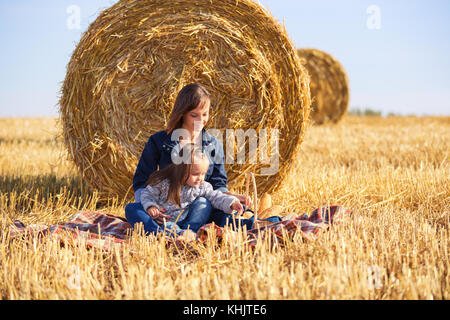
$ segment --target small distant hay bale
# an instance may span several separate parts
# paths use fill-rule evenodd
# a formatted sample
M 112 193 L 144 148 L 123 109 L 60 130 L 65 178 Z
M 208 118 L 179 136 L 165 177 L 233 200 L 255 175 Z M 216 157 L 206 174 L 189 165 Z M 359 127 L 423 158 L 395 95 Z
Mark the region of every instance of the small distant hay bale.
M 302 60 L 311 77 L 310 84 L 312 103 L 311 120 L 318 124 L 322 124 L 329 121 L 338 122 L 344 115 L 347 112 L 349 100 L 349 87 L 348 78 L 342 65 L 333 57 L 329 54 L 316 49 L 299 49 L 298 53 Z
M 129 0 L 121 1 L 101 12 L 82 37 L 69 62 L 60 97 L 60 115 L 65 143 L 83 178 L 103 197 L 117 196 L 132 198 L 132 180 L 139 157 L 150 135 L 164 129 L 179 89 L 190 83 L 201 83 L 212 95 L 212 110 L 207 128 L 224 129 L 279 129 L 280 169 L 276 175 L 264 176 L 259 174 L 262 164 L 226 164 L 230 187 L 242 185 L 248 172 L 255 172 L 259 190 L 268 191 L 276 189 L 289 168 L 302 142 L 310 111 L 309 77 L 283 27 L 261 6 L 250 0 L 237 1 L 233 0 L 212 1 L 208 0 Z

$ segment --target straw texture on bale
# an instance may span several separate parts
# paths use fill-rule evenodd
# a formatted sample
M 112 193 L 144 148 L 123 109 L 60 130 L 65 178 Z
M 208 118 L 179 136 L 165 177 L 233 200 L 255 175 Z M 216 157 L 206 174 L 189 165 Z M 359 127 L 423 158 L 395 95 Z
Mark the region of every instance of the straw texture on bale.
M 102 195 L 132 198 L 132 179 L 139 157 L 150 135 L 164 129 L 178 92 L 184 86 L 193 82 L 203 84 L 212 95 L 210 118 L 206 128 L 223 129 L 269 129 L 278 129 L 280 169 L 276 175 L 261 176 L 259 168 L 269 166 L 258 163 L 226 164 L 230 187 L 243 185 L 247 172 L 255 172 L 259 191 L 273 190 L 279 185 L 302 141 L 310 110 L 309 77 L 283 27 L 261 5 L 249 0 L 238 1 L 232 0 L 213 1 L 209 0 L 129 0 L 119 2 L 102 12 L 83 35 L 69 62 L 60 97 L 60 113 L 65 143 L 83 178 Z
M 349 84 L 347 75 L 342 65 L 331 55 L 322 51 L 315 49 L 299 49 L 298 53 L 310 75 L 310 86 L 312 102 L 311 120 L 318 125 L 330 121 L 337 123 L 347 112 L 349 100 Z

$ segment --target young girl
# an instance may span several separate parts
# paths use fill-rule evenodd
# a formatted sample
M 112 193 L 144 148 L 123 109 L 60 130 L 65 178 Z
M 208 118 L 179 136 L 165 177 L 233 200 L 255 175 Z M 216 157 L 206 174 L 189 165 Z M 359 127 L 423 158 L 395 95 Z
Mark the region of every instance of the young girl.
M 242 195 L 230 193 L 227 187 L 227 177 L 224 165 L 225 159 L 222 143 L 206 132 L 204 127 L 209 119 L 210 103 L 210 94 L 204 87 L 198 84 L 188 84 L 179 91 L 165 130 L 156 133 L 151 136 L 145 146 L 137 166 L 133 180 L 133 188 L 135 192 L 135 203 L 129 205 L 128 212 L 134 211 L 135 215 L 143 211 L 140 201 L 140 194 L 144 189 L 151 174 L 172 164 L 172 151 L 179 152 L 186 143 L 193 143 L 200 146 L 210 154 L 222 161 L 214 161 L 210 160 L 210 164 L 205 175 L 205 181 L 209 182 L 214 190 L 219 190 L 238 199 L 248 208 L 251 204 L 249 197 Z M 191 204 L 189 214 L 187 218 L 191 225 L 191 229 L 195 232 L 204 224 L 212 222 L 221 227 L 232 222 L 232 216 L 212 207 L 211 202 L 204 197 L 200 196 Z M 175 129 L 184 129 L 189 133 L 189 137 L 179 140 L 174 134 Z M 241 224 L 251 223 L 240 219 Z
M 212 206 L 228 214 L 232 213 L 235 209 L 240 214 L 244 213 L 240 200 L 233 196 L 227 195 L 220 191 L 214 190 L 210 183 L 204 181 L 205 176 L 210 164 L 207 156 L 201 150 L 195 150 L 193 143 L 184 147 L 182 152 L 188 152 L 189 155 L 187 163 L 171 164 L 162 170 L 154 172 L 149 178 L 146 186 L 142 191 L 140 195 L 140 202 L 144 211 L 130 210 L 129 205 L 126 208 L 125 212 L 127 220 L 133 225 L 139 222 L 143 222 L 146 233 L 156 233 L 165 229 L 171 229 L 178 234 L 182 234 L 184 229 L 191 229 L 188 218 L 190 208 L 188 207 L 199 197 L 203 197 L 207 199 L 211 202 Z

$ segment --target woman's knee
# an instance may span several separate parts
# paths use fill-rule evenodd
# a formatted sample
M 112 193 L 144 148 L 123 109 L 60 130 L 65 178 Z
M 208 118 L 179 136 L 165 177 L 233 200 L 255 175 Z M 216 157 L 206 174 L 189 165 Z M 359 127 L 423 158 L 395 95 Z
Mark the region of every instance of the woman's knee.
M 125 210 L 125 216 L 128 221 L 133 221 L 137 219 L 139 214 L 138 215 L 138 211 L 142 208 L 143 209 L 141 204 L 139 203 L 130 203 L 126 205 Z
M 147 235 L 151 233 L 157 233 L 159 226 L 150 217 L 145 211 L 141 203 L 131 203 L 126 205 L 125 210 L 125 216 L 127 220 L 134 228 L 137 224 L 142 223 L 145 231 Z
M 126 205 L 125 208 L 125 214 L 132 212 L 136 211 L 135 210 L 135 207 L 136 203 L 130 203 Z

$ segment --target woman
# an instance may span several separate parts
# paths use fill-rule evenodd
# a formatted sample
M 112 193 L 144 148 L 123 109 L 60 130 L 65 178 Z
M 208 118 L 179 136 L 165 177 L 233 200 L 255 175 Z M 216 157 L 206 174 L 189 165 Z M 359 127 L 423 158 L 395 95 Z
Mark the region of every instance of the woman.
M 203 129 L 209 119 L 210 107 L 210 95 L 204 87 L 198 84 L 189 84 L 182 88 L 179 92 L 165 130 L 156 133 L 150 137 L 143 151 L 137 166 L 133 180 L 133 188 L 135 192 L 135 203 L 127 205 L 125 209 L 127 219 L 139 222 L 151 218 L 158 221 L 158 217 L 149 217 L 140 203 L 140 195 L 149 177 L 154 171 L 163 169 L 178 159 L 173 155 L 179 155 L 182 148 L 188 143 L 200 146 L 208 156 L 210 164 L 204 179 L 211 184 L 214 190 L 218 190 L 235 197 L 248 208 L 251 204 L 249 197 L 231 193 L 227 187 L 227 177 L 224 165 L 224 158 L 223 144 Z M 214 222 L 219 226 L 238 224 L 245 225 L 250 230 L 253 224 L 253 219 L 241 219 L 233 222 L 233 216 L 212 208 L 211 204 L 205 197 L 199 197 L 190 205 L 188 214 L 183 224 L 189 226 L 190 230 L 196 232 L 204 223 Z M 164 210 L 159 214 L 163 215 Z

